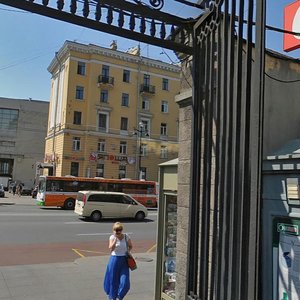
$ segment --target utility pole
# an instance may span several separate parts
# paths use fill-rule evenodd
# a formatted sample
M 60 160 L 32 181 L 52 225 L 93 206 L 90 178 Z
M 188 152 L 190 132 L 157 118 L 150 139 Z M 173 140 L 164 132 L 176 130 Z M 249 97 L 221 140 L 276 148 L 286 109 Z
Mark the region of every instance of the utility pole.
M 137 179 L 141 180 L 142 178 L 142 168 L 141 164 L 142 154 L 142 137 L 144 137 L 149 136 L 148 132 L 143 123 L 144 122 L 139 122 L 139 127 L 138 129 L 134 129 L 134 135 L 137 135 L 138 139 L 138 152 L 139 150 L 138 157 L 138 174 Z

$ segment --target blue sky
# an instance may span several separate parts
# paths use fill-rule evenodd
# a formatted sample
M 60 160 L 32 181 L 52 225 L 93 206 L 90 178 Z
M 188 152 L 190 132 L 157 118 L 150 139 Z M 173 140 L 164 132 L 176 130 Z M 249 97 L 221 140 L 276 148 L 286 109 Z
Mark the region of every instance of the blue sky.
M 97 44 L 104 47 L 109 47 L 112 40 L 117 40 L 119 50 L 124 51 L 131 47 L 139 45 L 137 41 L 128 40 L 115 36 L 96 31 L 37 15 L 30 13 L 21 11 L 8 6 L 0 5 L 0 97 L 3 97 L 40 100 L 48 101 L 50 94 L 50 84 L 51 76 L 46 69 L 56 53 L 66 40 L 76 41 L 80 43 L 90 43 Z M 267 24 L 282 28 L 283 24 L 283 7 L 292 2 L 286 0 L 282 1 L 267 0 Z M 172 51 L 165 50 L 168 55 L 164 54 L 161 48 L 147 45 L 141 44 L 142 55 L 148 57 L 161 60 L 167 62 L 171 62 L 169 58 L 174 62 L 177 62 L 177 58 Z M 168 12 L 186 17 L 189 16 L 196 16 L 199 12 L 197 9 L 189 8 L 181 4 L 174 5 L 174 1 L 165 3 L 173 4 L 165 8 Z M 282 34 L 267 31 L 267 46 L 279 52 L 282 52 Z M 299 50 L 286 54 L 298 58 L 300 54 Z
M 14 8 L 0 4 L 0 97 L 42 100 L 48 101 L 50 94 L 50 89 L 51 77 L 47 69 L 56 52 L 63 44 L 67 40 L 75 41 L 86 44 L 91 43 L 105 47 L 109 47 L 112 40 L 117 40 L 118 46 L 118 50 L 125 51 L 130 48 L 138 45 L 137 41 L 130 40 L 107 34 L 75 25 L 30 13 L 18 10 Z M 163 54 L 162 48 L 141 44 L 142 56 L 149 57 L 171 63 L 169 56 L 173 62 L 177 62 L 177 58 L 172 51 L 165 50 L 168 55 Z M 172 8 L 173 12 L 182 14 L 191 15 L 191 11 L 198 14 L 198 10 L 187 8 L 181 4 Z

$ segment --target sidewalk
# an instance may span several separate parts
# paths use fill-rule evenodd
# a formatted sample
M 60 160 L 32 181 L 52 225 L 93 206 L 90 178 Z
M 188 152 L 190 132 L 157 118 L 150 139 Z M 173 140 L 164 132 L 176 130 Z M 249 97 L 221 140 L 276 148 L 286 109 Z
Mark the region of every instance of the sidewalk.
M 100 257 L 94 257 L 80 258 L 70 263 L 64 263 L 42 264 L 4 267 L 0 267 L 0 300 L 97 300 L 106 300 L 107 298 L 103 290 L 103 280 L 108 256 L 102 256 Z M 144 253 L 142 254 L 135 254 L 138 266 L 137 270 L 130 272 L 131 278 L 131 288 L 125 299 L 128 300 L 154 300 L 154 294 L 155 262 L 156 253 Z
M 6 191 L 5 192 L 5 196 L 4 198 L 0 198 L 0 205 L 11 205 L 15 204 L 22 205 L 36 205 L 36 199 L 31 197 L 32 196 L 21 196 L 21 197 L 15 194 L 15 195 Z

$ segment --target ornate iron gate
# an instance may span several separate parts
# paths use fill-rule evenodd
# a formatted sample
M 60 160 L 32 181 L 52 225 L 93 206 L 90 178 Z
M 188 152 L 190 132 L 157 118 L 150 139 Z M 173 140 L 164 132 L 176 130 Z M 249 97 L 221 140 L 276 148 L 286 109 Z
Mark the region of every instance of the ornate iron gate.
M 89 28 L 168 48 L 183 53 L 194 55 L 193 135 L 190 213 L 190 226 L 187 286 L 188 299 L 226 299 L 231 300 L 260 299 L 258 290 L 259 268 L 260 196 L 262 131 L 265 14 L 265 0 L 212 0 L 200 1 L 196 4 L 186 0 L 172 0 L 183 4 L 206 9 L 198 20 L 180 18 L 157 10 L 163 5 L 164 0 L 149 0 L 152 8 L 138 0 L 127 1 L 123 0 L 0 0 L 4 4 Z M 125 28 L 125 19 L 129 26 Z M 190 40 L 192 36 L 193 48 Z
M 192 174 L 191 195 L 188 276 L 187 290 L 189 299 L 228 299 L 232 300 L 243 299 L 260 299 L 258 290 L 259 266 L 260 194 L 263 102 L 263 91 L 265 4 L 263 0 L 251 1 L 237 0 L 216 0 L 209 3 L 206 11 L 194 26 L 194 94 L 193 101 L 194 123 L 192 145 Z M 254 42 L 253 32 L 256 37 Z

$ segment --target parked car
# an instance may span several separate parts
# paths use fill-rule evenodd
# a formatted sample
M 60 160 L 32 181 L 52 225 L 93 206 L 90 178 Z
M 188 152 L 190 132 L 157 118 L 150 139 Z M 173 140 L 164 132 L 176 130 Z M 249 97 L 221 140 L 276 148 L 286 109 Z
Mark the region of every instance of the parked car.
M 1 183 L 0 188 L 0 197 L 5 197 L 5 193 L 3 185 Z
M 22 185 L 22 190 L 21 194 L 24 195 L 28 195 L 29 197 L 32 193 L 32 188 L 30 188 L 26 186 L 23 184 Z

